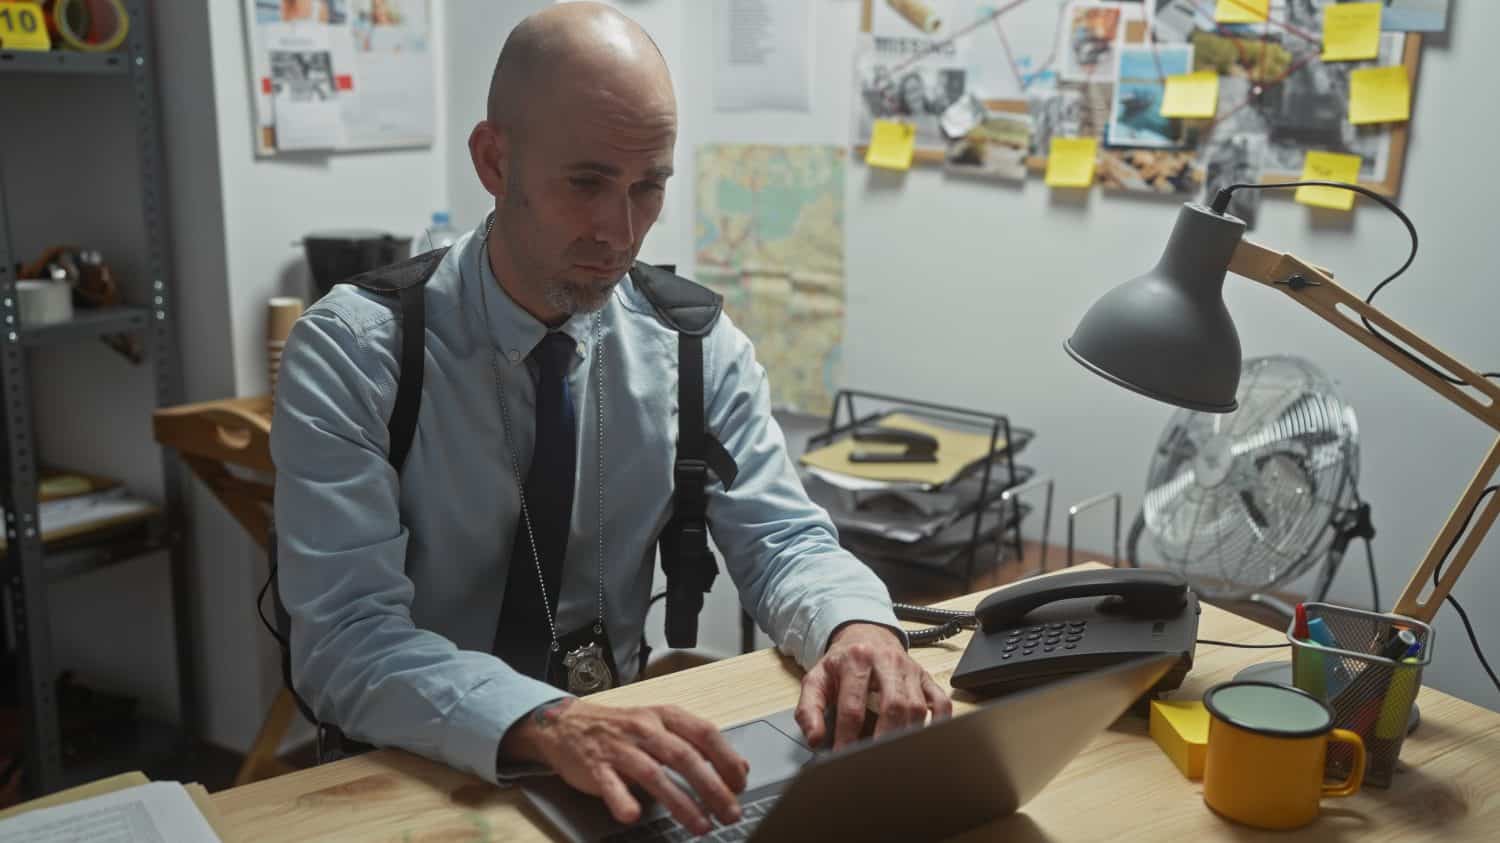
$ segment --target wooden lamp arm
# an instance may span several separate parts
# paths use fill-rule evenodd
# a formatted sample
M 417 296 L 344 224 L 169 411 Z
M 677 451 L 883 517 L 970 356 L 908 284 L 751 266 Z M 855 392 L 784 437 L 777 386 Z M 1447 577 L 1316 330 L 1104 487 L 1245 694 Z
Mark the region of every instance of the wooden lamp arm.
M 1289 254 L 1276 251 L 1243 239 L 1231 259 L 1230 271 L 1254 281 L 1278 289 L 1500 433 L 1500 386 L 1485 378 L 1335 282 L 1328 273 Z M 1421 596 L 1483 494 L 1500 467 L 1500 439 L 1498 439 L 1408 583 L 1392 611 L 1429 623 L 1500 513 L 1500 496 L 1493 496 L 1482 511 L 1477 513 L 1467 538 L 1446 562 L 1442 574 L 1425 601 Z M 1429 371 L 1367 329 L 1360 316 L 1437 368 L 1463 382 L 1457 386 Z

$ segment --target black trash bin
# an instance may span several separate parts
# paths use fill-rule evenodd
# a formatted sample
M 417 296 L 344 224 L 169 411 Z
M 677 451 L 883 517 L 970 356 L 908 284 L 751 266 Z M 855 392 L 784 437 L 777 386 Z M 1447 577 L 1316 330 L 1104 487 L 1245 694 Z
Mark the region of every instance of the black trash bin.
M 349 229 L 310 233 L 302 240 L 313 281 L 313 300 L 321 298 L 336 284 L 361 273 L 403 260 L 409 255 L 410 238 L 396 236 L 382 231 L 362 229 Z

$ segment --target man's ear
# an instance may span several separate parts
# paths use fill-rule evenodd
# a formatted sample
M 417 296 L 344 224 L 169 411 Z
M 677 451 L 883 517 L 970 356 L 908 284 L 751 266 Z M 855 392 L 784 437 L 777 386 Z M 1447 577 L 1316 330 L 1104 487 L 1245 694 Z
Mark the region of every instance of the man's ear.
M 506 174 L 509 162 L 509 150 L 508 133 L 486 120 L 480 120 L 471 131 L 468 142 L 471 158 L 477 177 L 488 193 L 498 199 L 503 198 L 507 189 Z

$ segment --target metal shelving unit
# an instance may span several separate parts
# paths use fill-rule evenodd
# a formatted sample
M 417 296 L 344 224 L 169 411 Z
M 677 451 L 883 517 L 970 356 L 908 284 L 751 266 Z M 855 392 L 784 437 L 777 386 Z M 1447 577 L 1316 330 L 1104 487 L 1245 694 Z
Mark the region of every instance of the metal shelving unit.
M 15 290 L 12 232 L 4 183 L 0 183 L 0 387 L 3 392 L 6 472 L 0 492 L 6 513 L 3 582 L 23 708 L 25 788 L 29 795 L 54 791 L 68 784 L 126 769 L 157 769 L 166 757 L 190 753 L 199 730 L 197 686 L 191 650 L 192 634 L 181 471 L 173 453 L 161 452 L 163 495 L 160 517 L 130 527 L 45 547 L 40 535 L 37 494 L 38 470 L 26 357 L 28 349 L 89 340 L 116 332 L 143 333 L 154 378 L 154 406 L 182 404 L 184 393 L 176 332 L 175 300 L 167 260 L 170 250 L 164 192 L 157 86 L 148 0 L 124 0 L 132 25 L 123 49 L 110 54 L 0 52 L 0 82 L 27 74 L 125 78 L 132 101 L 146 243 L 144 264 L 150 280 L 143 306 L 84 311 L 66 323 L 29 327 L 21 323 Z M 172 728 L 151 722 L 109 756 L 89 759 L 84 768 L 64 769 L 48 607 L 47 584 L 159 551 L 169 553 L 181 722 Z M 78 79 L 70 84 L 121 84 L 119 80 Z

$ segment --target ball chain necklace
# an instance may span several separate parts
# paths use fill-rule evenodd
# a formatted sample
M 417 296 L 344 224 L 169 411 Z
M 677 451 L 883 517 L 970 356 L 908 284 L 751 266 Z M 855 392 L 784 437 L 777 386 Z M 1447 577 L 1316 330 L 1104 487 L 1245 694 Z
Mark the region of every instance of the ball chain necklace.
M 596 534 L 598 543 L 596 558 L 598 590 L 596 619 L 592 624 L 593 638 L 587 637 L 561 657 L 561 667 L 566 673 L 567 691 L 581 695 L 609 689 L 617 684 L 612 653 L 604 627 L 605 615 L 603 568 L 604 546 L 603 533 L 604 475 L 604 354 L 599 339 L 601 316 L 597 311 L 591 319 L 596 390 L 596 460 L 598 483 L 598 497 Z M 530 545 L 550 634 L 550 664 L 563 649 L 547 593 L 543 572 L 512 434 L 498 351 L 494 347 L 487 300 L 487 286 L 480 271 L 481 304 L 502 420 L 505 441 L 517 487 L 523 523 Z M 486 223 L 480 259 L 487 261 L 489 236 L 494 226 L 493 212 Z

